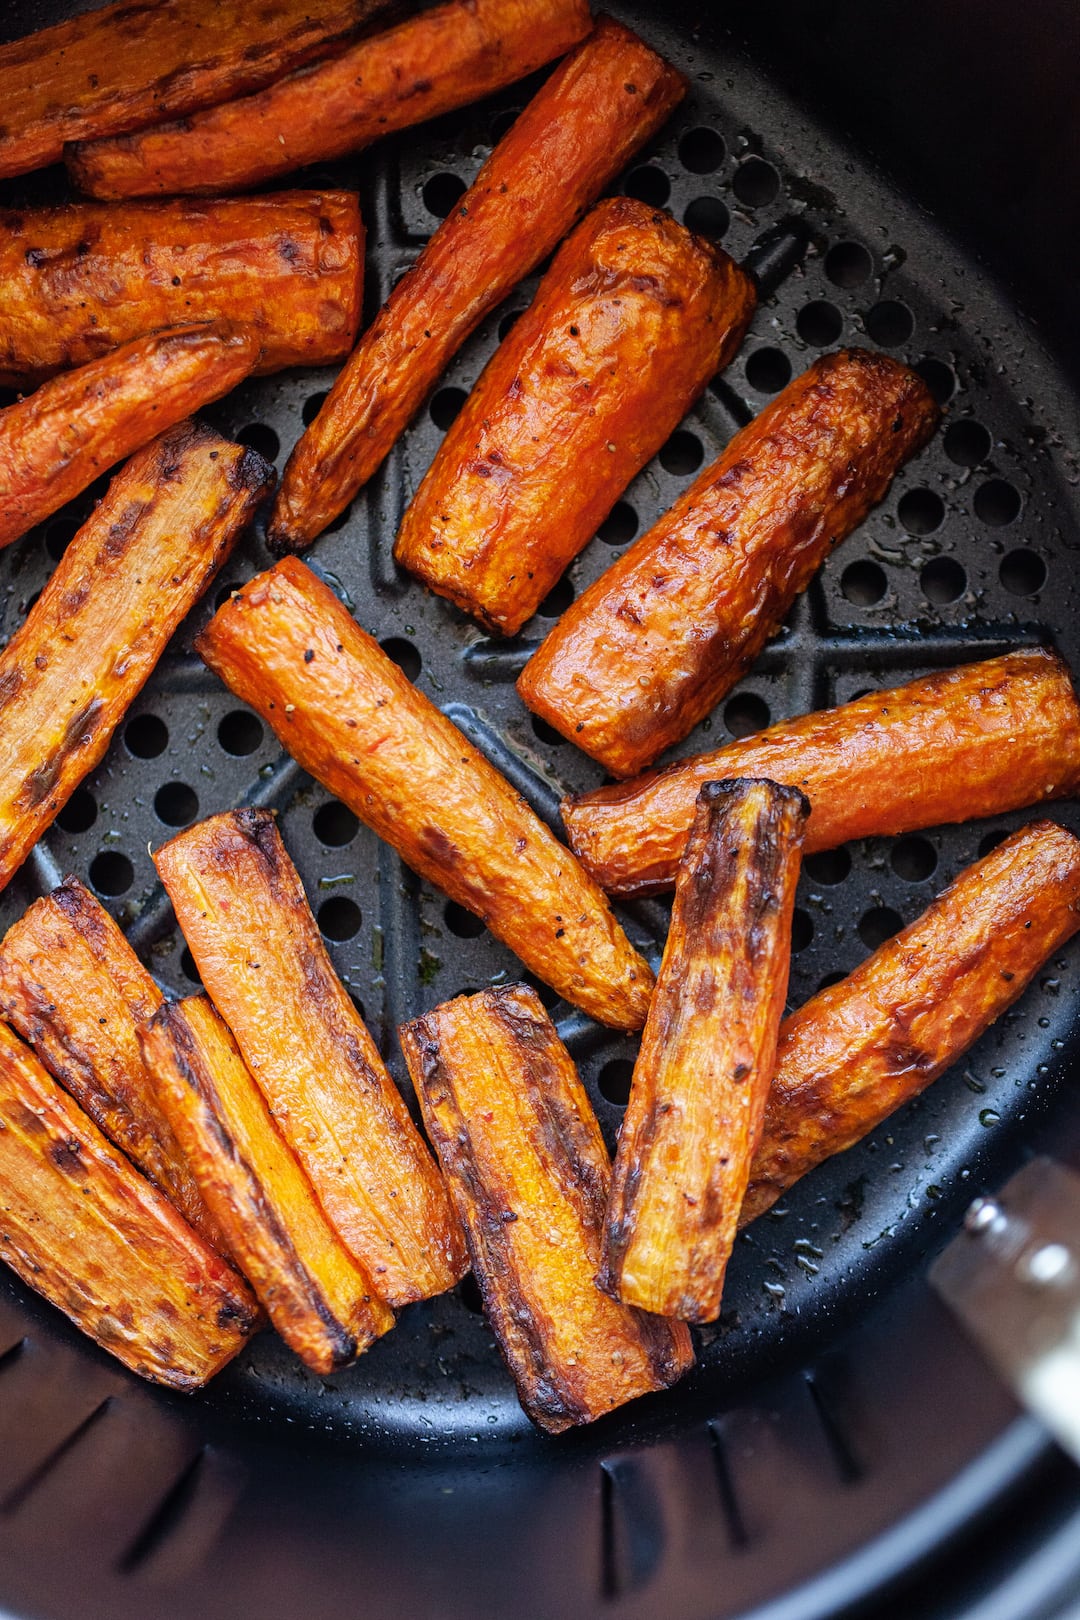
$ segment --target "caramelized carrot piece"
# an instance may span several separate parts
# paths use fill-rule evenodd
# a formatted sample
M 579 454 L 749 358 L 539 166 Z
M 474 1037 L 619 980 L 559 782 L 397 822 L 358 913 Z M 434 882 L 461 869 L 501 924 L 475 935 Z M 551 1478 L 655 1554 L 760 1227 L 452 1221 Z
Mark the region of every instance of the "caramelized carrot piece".
M 745 778 L 706 784 L 699 794 L 693 827 L 681 862 L 670 929 L 619 1139 L 597 1284 L 622 1302 L 684 1321 L 711 1322 L 719 1316 L 723 1284 L 768 1096 L 788 980 L 792 917 L 808 803 L 797 789 Z
M 543 980 L 599 1021 L 623 1029 L 643 1025 L 652 984 L 652 973 L 621 931 L 602 892 L 498 772 L 362 630 L 326 585 L 296 558 L 287 558 L 233 595 L 196 640 L 201 656 L 235 693 L 256 708 L 296 759 L 394 848 L 409 865 L 475 914 Z
M 393 1313 L 374 1294 L 371 1282 L 330 1225 L 305 1174 L 279 1132 L 229 1030 L 206 997 L 193 997 L 179 1004 L 163 1004 L 140 1033 L 145 1060 L 204 1197 L 228 1238 L 229 1246 L 285 1343 L 313 1370 L 325 1375 L 349 1364 L 394 1323 Z
M 35 384 L 64 369 L 85 364 L 138 337 L 180 323 L 230 319 L 253 330 L 261 343 L 260 374 L 295 365 L 328 363 L 349 353 L 362 311 L 363 235 L 355 193 L 297 191 L 237 199 L 136 202 L 118 206 L 84 203 L 34 210 L 0 210 L 0 384 Z
M 665 214 L 621 196 L 599 204 L 565 242 L 530 307 L 495 354 L 444 440 L 403 521 L 395 548 L 396 560 L 494 631 L 512 635 L 533 613 L 607 515 L 619 494 L 667 439 L 710 377 L 733 358 L 757 301 L 752 281 L 723 251 L 692 235 Z
M 398 1306 L 445 1291 L 468 1269 L 462 1239 L 439 1174 L 349 995 L 334 972 L 298 877 L 269 812 L 239 809 L 209 818 L 185 831 L 157 851 L 154 860 L 206 988 L 231 1029 L 245 1061 L 337 1233 L 387 1304 Z
M 565 799 L 561 811 L 573 849 L 608 893 L 630 896 L 656 893 L 673 885 L 700 787 L 707 781 L 740 775 L 762 775 L 801 788 L 812 804 L 804 848 L 808 854 L 871 835 L 892 835 L 992 815 L 1074 793 L 1080 783 L 1080 712 L 1068 669 L 1057 656 L 1043 649 L 1025 649 L 921 678 L 899 688 L 872 692 L 846 705 L 779 722 L 763 732 L 626 782 Z
M 207 427 L 188 421 L 175 427 L 131 459 L 111 483 L 108 492 L 69 545 L 39 599 L 0 655 L 0 889 L 6 884 L 77 785 L 103 757 L 116 726 L 150 674 L 172 634 L 227 555 L 273 480 L 273 470 L 253 451 L 227 441 Z
M 379 8 L 369 0 L 261 0 L 257 7 L 242 0 L 120 0 L 0 47 L 0 178 L 17 174 L 58 161 L 66 141 L 129 130 L 242 94 L 273 81 L 282 71 L 324 53 Z
M 645 141 L 656 131 L 685 92 L 685 80 L 623 25 L 607 17 L 554 73 L 497 146 L 475 182 L 432 237 L 415 265 L 399 282 L 333 386 L 324 405 L 290 456 L 268 533 L 278 550 L 301 550 L 325 528 L 374 473 L 454 353 L 489 311 L 558 244 L 564 234 Z
M 228 1255 L 227 1240 L 208 1209 L 142 1057 L 137 1026 L 156 1012 L 165 999 L 112 918 L 76 878 L 69 877 L 48 896 L 35 902 L 0 942 L 0 1013 L 33 1048 L 38 1058 L 103 1132 L 145 1174 L 209 1243 Z
M 604 1142 L 574 1065 L 534 991 L 521 984 L 454 999 L 400 1029 L 402 1044 L 427 1125 L 462 1222 L 486 1312 L 528 1417 L 551 1434 L 596 1419 L 636 1396 L 668 1387 L 693 1365 L 693 1350 L 686 1326 L 624 1306 L 594 1287 L 611 1169 Z
M 140 1376 L 185 1392 L 200 1387 L 236 1354 L 260 1322 L 257 1303 L 235 1271 L 192 1230 L 159 1192 L 133 1169 L 7 1027 L 0 1024 L 0 1258 L 95 1341 Z
M 241 191 L 306 165 L 343 156 L 384 136 L 477 101 L 543 66 L 578 43 L 592 27 L 586 0 L 450 0 L 383 32 L 360 39 L 339 54 L 283 77 L 257 93 L 217 105 L 183 119 L 127 135 L 81 143 L 66 150 L 67 167 L 83 192 L 98 198 Z
M 83 491 L 95 478 L 170 427 L 231 390 L 257 364 L 261 345 L 255 333 L 223 322 L 168 329 L 137 340 L 48 383 L 0 413 L 0 546 L 9 544 Z
M 895 473 L 928 439 L 940 414 L 922 378 L 886 356 L 853 350 L 823 357 L 796 379 L 733 441 L 674 506 L 574 603 L 523 670 L 517 688 L 529 707 L 617 776 L 631 776 L 688 733 L 743 675 L 830 550 L 857 526 L 886 491 Z
M 1045 960 L 1080 928 L 1080 840 L 1055 823 L 1040 820 L 1017 832 L 985 858 L 964 871 L 915 922 L 886 942 L 848 978 L 820 992 L 781 1025 L 775 1074 L 740 1220 L 743 1226 L 769 1208 L 792 1184 L 822 1161 L 850 1147 L 947 1070 L 1022 993 Z

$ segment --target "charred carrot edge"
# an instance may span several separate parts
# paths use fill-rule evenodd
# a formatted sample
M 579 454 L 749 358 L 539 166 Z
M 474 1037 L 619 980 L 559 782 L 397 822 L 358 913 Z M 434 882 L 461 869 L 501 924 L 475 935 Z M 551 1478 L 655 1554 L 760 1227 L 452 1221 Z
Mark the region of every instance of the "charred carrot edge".
M 578 43 L 591 29 L 587 0 L 450 0 L 383 32 L 361 39 L 333 57 L 297 71 L 253 95 L 226 101 L 186 118 L 128 135 L 79 143 L 66 149 L 68 171 L 84 193 L 99 198 L 241 191 L 304 166 L 346 155 L 384 136 L 477 101 L 536 70 Z
M 108 1142 L 13 1033 L 0 1024 L 0 1257 L 30 1286 L 66 1314 L 73 1323 L 133 1371 L 150 1380 L 186 1391 L 200 1387 L 235 1355 L 261 1321 L 257 1303 L 235 1271 L 192 1230 L 166 1200 Z
M 224 439 L 207 427 L 189 421 L 178 425 L 131 459 L 113 480 L 106 495 L 68 547 L 34 607 L 0 655 L 0 889 L 7 882 L 81 780 L 103 757 L 115 728 L 148 677 L 171 636 L 228 553 L 273 480 L 272 469 L 254 452 Z
M 468 1269 L 463 1240 L 438 1172 L 354 1004 L 333 969 L 299 879 L 269 812 L 238 809 L 195 824 L 156 852 L 154 859 L 206 988 L 232 1032 L 245 1061 L 340 1239 L 365 1271 L 381 1299 L 395 1307 L 445 1291 Z
M 281 1136 L 230 1032 L 206 997 L 193 997 L 179 1004 L 163 1004 L 139 1033 L 145 1058 L 203 1196 L 227 1236 L 230 1249 L 284 1341 L 314 1371 L 325 1375 L 350 1363 L 395 1322 L 392 1312 L 375 1297 L 371 1281 L 333 1230 L 300 1166 Z
M 1069 672 L 1060 658 L 1044 649 L 1019 649 L 999 657 L 932 674 L 898 688 L 872 692 L 848 704 L 778 723 L 754 736 L 635 779 L 564 799 L 561 809 L 570 842 L 581 861 L 608 893 L 627 896 L 657 893 L 672 886 L 693 815 L 696 793 L 707 780 L 740 775 L 762 775 L 800 787 L 812 802 L 804 849 L 808 854 L 866 836 L 891 835 L 992 815 L 1074 793 L 1080 783 L 1080 711 Z
M 814 997 L 781 1026 L 776 1070 L 739 1222 L 745 1225 L 769 1208 L 797 1180 L 828 1157 L 846 1150 L 947 1070 L 1022 993 L 1045 960 L 1080 928 L 1080 840 L 1052 821 L 1038 821 L 1016 833 L 985 858 L 964 871 L 916 921 L 884 944 L 855 972 Z
M 754 283 L 723 251 L 692 235 L 666 215 L 631 198 L 617 197 L 600 203 L 563 244 L 534 301 L 494 355 L 442 444 L 402 522 L 395 548 L 396 560 L 495 632 L 513 634 L 529 619 L 610 511 L 618 495 L 667 439 L 710 377 L 732 359 L 755 307 Z
M 203 658 L 235 693 L 257 709 L 292 755 L 395 849 L 409 865 L 475 914 L 543 980 L 599 1021 L 623 1029 L 643 1025 L 652 984 L 651 971 L 624 935 L 601 891 L 501 775 L 362 630 L 330 590 L 299 559 L 287 558 L 234 594 L 195 641 Z
M 304 549 L 340 511 L 376 470 L 447 363 L 485 315 L 546 256 L 635 151 L 658 128 L 685 92 L 685 80 L 624 26 L 605 16 L 578 49 L 557 69 L 496 147 L 473 185 L 427 244 L 415 266 L 401 279 L 334 384 L 320 412 L 291 453 L 268 533 L 272 545 L 280 551 Z
M 117 924 L 77 878 L 69 877 L 46 897 L 35 902 L 0 941 L 0 1014 L 33 1049 L 50 1074 L 68 1091 L 99 1128 L 174 1205 L 187 1221 L 224 1256 L 229 1253 L 226 1237 L 205 1204 L 140 1052 L 138 1025 L 159 1009 L 164 997 L 131 948 Z
M 35 385 L 62 370 L 86 364 L 132 340 L 177 324 L 230 320 L 252 331 L 260 341 L 259 374 L 287 366 L 325 363 L 345 357 L 355 339 L 361 312 L 364 234 L 355 193 L 291 191 L 246 198 L 133 202 L 117 206 L 88 202 L 35 210 L 0 210 L 0 383 L 18 387 Z
M 127 344 L 100 359 L 45 384 L 32 395 L 0 412 L 0 546 L 9 544 L 79 494 L 102 473 L 199 408 L 227 393 L 255 367 L 262 346 L 254 333 L 222 323 L 168 329 Z
M 594 1287 L 611 1168 L 600 1131 L 574 1066 L 536 994 L 521 984 L 455 999 L 400 1028 L 401 1045 L 466 1236 L 484 1307 L 526 1413 L 551 1434 L 595 1419 L 637 1396 L 667 1387 L 693 1365 L 693 1351 L 686 1326 L 625 1307 Z
M 65 141 L 128 130 L 242 94 L 274 80 L 281 72 L 327 51 L 378 8 L 364 0 L 262 0 L 257 8 L 237 0 L 122 0 L 0 47 L 0 105 L 5 111 L 0 137 L 0 177 L 12 176 L 59 160 Z
M 940 413 L 921 377 L 887 356 L 852 349 L 820 358 L 734 439 L 661 520 L 575 601 L 523 670 L 517 688 L 527 706 L 619 777 L 638 773 L 703 718 L 748 668 L 830 550 L 854 529 L 886 491 L 895 473 L 931 435 Z
M 723 1285 L 772 1078 L 789 971 L 792 917 L 808 803 L 796 788 L 745 778 L 703 785 L 680 869 L 670 929 L 620 1134 L 597 1283 L 625 1303 L 681 1320 L 710 1323 L 719 1317 Z

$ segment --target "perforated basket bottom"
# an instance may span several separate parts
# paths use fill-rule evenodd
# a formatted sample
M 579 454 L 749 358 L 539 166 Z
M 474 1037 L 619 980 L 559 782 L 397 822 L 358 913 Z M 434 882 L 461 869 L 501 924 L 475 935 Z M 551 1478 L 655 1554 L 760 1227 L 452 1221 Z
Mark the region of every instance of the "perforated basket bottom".
M 631 1614 L 728 1615 L 814 1575 L 901 1519 L 970 1464 L 963 1494 L 904 1531 L 927 1544 L 1035 1455 L 1033 1432 L 1006 1425 L 1012 1409 L 926 1295 L 920 1268 L 976 1189 L 999 1178 L 1040 1124 L 1058 1119 L 1080 956 L 1067 949 L 959 1068 L 849 1154 L 818 1171 L 736 1245 L 720 1327 L 700 1333 L 700 1367 L 680 1389 L 553 1445 L 528 1429 L 477 1308 L 474 1284 L 411 1311 L 352 1371 L 318 1380 L 266 1334 L 199 1399 L 185 1403 L 136 1386 L 9 1280 L 0 1281 L 0 1595 L 37 1613 L 276 1616 L 362 1600 L 367 1614 L 582 1614 L 618 1596 Z M 980 274 L 845 148 L 823 135 L 729 50 L 717 55 L 642 9 L 637 26 L 692 77 L 690 98 L 621 185 L 743 254 L 766 226 L 795 214 L 809 223 L 814 245 L 805 262 L 759 310 L 739 358 L 711 387 L 518 639 L 497 644 L 392 566 L 395 525 L 448 424 L 537 279 L 520 288 L 465 347 L 376 482 L 307 557 L 398 663 L 551 818 L 562 790 L 596 785 L 600 770 L 523 709 L 512 681 L 561 609 L 668 506 L 735 430 L 822 350 L 855 341 L 914 362 L 948 410 L 945 427 L 859 531 L 836 552 L 746 681 L 682 748 L 690 753 L 787 716 L 1015 645 L 1052 639 L 1078 667 L 1076 459 L 1059 432 L 1071 409 L 1058 380 Z M 88 878 L 166 987 L 187 994 L 198 980 L 154 876 L 148 849 L 191 820 L 244 802 L 275 806 L 332 954 L 399 1081 L 405 1082 L 394 1026 L 452 995 L 519 976 L 515 960 L 472 919 L 424 884 L 280 753 L 271 734 L 200 665 L 190 639 L 228 592 L 270 560 L 254 532 L 176 640 L 109 751 L 0 902 L 2 927 L 67 870 Z M 872 840 L 806 861 L 796 915 L 791 1004 L 852 968 L 1024 815 L 891 841 Z M 377 307 L 528 95 L 528 85 L 303 180 L 361 186 L 369 237 L 368 313 Z M 316 370 L 250 382 L 206 415 L 280 466 L 333 375 Z M 94 491 L 0 556 L 0 631 L 12 633 L 92 502 Z M 621 1118 L 635 1046 L 554 1004 L 610 1143 Z M 626 908 L 627 929 L 657 959 L 666 910 L 657 901 Z M 59 185 L 54 176 L 7 185 L 9 200 L 40 201 Z M 1080 831 L 1072 805 L 1054 811 Z

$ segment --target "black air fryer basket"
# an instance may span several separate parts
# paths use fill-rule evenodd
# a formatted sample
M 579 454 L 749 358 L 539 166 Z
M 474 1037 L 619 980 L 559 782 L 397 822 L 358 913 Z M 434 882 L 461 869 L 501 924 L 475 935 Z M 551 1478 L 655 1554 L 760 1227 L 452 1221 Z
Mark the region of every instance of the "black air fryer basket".
M 318 1379 L 266 1333 L 198 1398 L 171 1397 L 128 1376 L 8 1275 L 0 1276 L 0 1606 L 45 1620 L 279 1620 L 338 1614 L 377 1620 L 582 1620 L 601 1615 L 691 1620 L 1052 1615 L 1080 1593 L 1080 1477 L 986 1368 L 925 1279 L 968 1204 L 1040 1150 L 1080 1165 L 1080 951 L 1073 942 L 957 1068 L 857 1147 L 813 1173 L 737 1243 L 720 1324 L 699 1334 L 699 1367 L 676 1389 L 556 1441 L 534 1432 L 519 1409 L 468 1281 L 453 1294 L 407 1310 L 396 1329 L 346 1373 Z M 395 526 L 449 422 L 535 280 L 523 285 L 468 343 L 372 485 L 307 558 L 390 654 L 551 820 L 561 790 L 596 785 L 600 769 L 525 711 L 512 684 L 530 648 L 578 592 L 669 505 L 700 465 L 821 350 L 861 342 L 915 363 L 947 410 L 945 425 L 865 524 L 832 557 L 750 675 L 681 751 L 1015 645 L 1052 642 L 1080 672 L 1077 247 L 1080 242 L 1080 22 L 1074 0 L 886 3 L 840 0 L 612 6 L 691 78 L 688 100 L 618 185 L 769 267 L 775 282 L 743 346 L 518 639 L 498 645 L 392 565 Z M 243 802 L 275 807 L 336 962 L 397 1077 L 407 1087 L 394 1026 L 445 999 L 520 974 L 511 954 L 426 885 L 291 762 L 191 651 L 191 637 L 234 586 L 269 563 L 261 533 L 253 531 L 169 650 L 96 773 L 78 790 L 0 903 L 2 928 L 69 869 L 89 879 L 165 987 L 186 994 L 198 983 L 147 853 L 180 824 Z M 806 861 L 796 914 L 792 1004 L 852 967 L 1025 814 L 893 840 L 872 840 Z M 339 164 L 304 173 L 301 183 L 359 185 L 369 233 L 367 315 L 374 311 L 532 91 L 531 82 Z M 333 374 L 296 371 L 247 383 L 206 416 L 281 465 Z M 621 1119 L 634 1047 L 557 1002 L 551 1010 L 579 1065 L 610 1143 Z M 100 489 L 0 556 L 0 635 L 12 633 Z M 82 8 L 72 0 L 5 0 L 0 37 L 14 37 Z M 666 908 L 653 901 L 624 908 L 629 933 L 657 959 Z M 64 177 L 51 171 L 0 187 L 4 203 L 65 197 Z M 1075 805 L 1052 812 L 1080 832 Z

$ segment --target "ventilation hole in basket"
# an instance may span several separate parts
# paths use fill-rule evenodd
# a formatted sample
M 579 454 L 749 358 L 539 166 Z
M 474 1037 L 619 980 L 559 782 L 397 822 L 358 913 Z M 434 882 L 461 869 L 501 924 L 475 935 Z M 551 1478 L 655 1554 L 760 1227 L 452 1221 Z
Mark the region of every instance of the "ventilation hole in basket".
M 937 854 L 932 844 L 925 838 L 918 836 L 908 836 L 897 842 L 890 851 L 890 863 L 895 874 L 906 882 L 921 882 L 930 877 L 936 869 L 938 861 Z
M 847 848 L 842 845 L 834 849 L 815 853 L 806 857 L 803 863 L 803 869 L 814 883 L 832 886 L 842 883 L 849 876 L 852 866 L 851 856 Z
M 536 738 L 541 742 L 550 746 L 563 746 L 567 740 L 547 722 L 540 717 L 533 715 L 531 719 L 531 727 Z
M 29 615 L 39 599 L 42 591 L 39 589 L 30 595 L 21 606 L 21 612 L 25 617 Z
M 950 400 L 956 390 L 957 380 L 952 368 L 945 362 L 934 356 L 925 356 L 916 362 L 913 368 L 926 384 L 932 396 L 938 405 L 943 406 Z
M 784 351 L 766 346 L 750 354 L 745 363 L 745 372 L 748 384 L 757 392 L 772 395 L 783 389 L 791 379 L 792 373 L 791 363 Z
M 260 719 L 248 710 L 234 710 L 226 714 L 219 723 L 217 734 L 220 746 L 228 754 L 235 757 L 246 757 L 258 750 L 264 739 L 264 726 Z
M 873 271 L 873 261 L 869 250 L 861 243 L 852 240 L 836 243 L 826 254 L 824 265 L 826 276 L 835 285 L 843 289 L 853 289 L 868 280 Z
M 631 505 L 624 501 L 619 501 L 614 506 L 606 519 L 601 524 L 597 532 L 600 539 L 609 545 L 620 546 L 629 543 L 637 533 L 639 525 L 637 513 Z
M 833 971 L 824 975 L 819 981 L 817 987 L 818 992 L 823 991 L 843 981 L 848 976 L 841 971 Z
M 736 170 L 732 184 L 735 195 L 741 203 L 752 208 L 766 206 L 774 200 L 779 190 L 780 182 L 777 170 L 768 162 L 758 156 L 750 156 L 741 163 Z
M 999 527 L 1011 524 L 1021 511 L 1021 498 L 1017 489 L 1010 483 L 1002 479 L 992 479 L 983 484 L 976 490 L 973 500 L 973 508 L 976 516 L 989 526 Z
M 190 949 L 185 946 L 180 957 L 180 968 L 183 975 L 188 981 L 197 986 L 202 986 L 202 979 Z
M 465 184 L 456 174 L 441 172 L 430 177 L 423 187 L 422 194 L 424 204 L 428 212 L 436 218 L 445 219 L 468 189 Z
M 544 599 L 537 610 L 539 615 L 546 618 L 558 618 L 567 610 L 574 600 L 575 594 L 573 585 L 568 577 L 563 576 Z
M 505 314 L 501 319 L 498 326 L 498 337 L 500 342 L 504 341 L 514 327 L 524 311 L 520 309 L 513 309 Z
M 98 893 L 108 897 L 116 897 L 128 891 L 134 882 L 134 868 L 127 856 L 118 851 L 105 851 L 100 853 L 91 861 L 88 873 L 91 885 Z
M 358 833 L 360 822 L 351 809 L 337 800 L 330 800 L 316 811 L 312 819 L 312 829 L 319 842 L 325 846 L 334 848 L 346 846 Z
M 864 315 L 865 330 L 872 341 L 884 347 L 896 347 L 908 341 L 914 330 L 914 318 L 910 309 L 904 304 L 895 300 L 884 300 L 870 308 Z
M 871 606 L 881 601 L 887 590 L 887 578 L 881 566 L 867 559 L 860 559 L 846 566 L 840 580 L 841 591 L 846 600 L 857 606 Z
M 558 992 L 535 975 L 527 971 L 522 973 L 521 978 L 536 994 L 544 1007 L 549 1010 L 561 999 Z
M 304 427 L 310 426 L 320 412 L 329 392 L 325 390 L 314 393 L 307 397 L 303 405 L 301 414 Z
M 961 564 L 951 557 L 937 557 L 928 562 L 920 574 L 920 586 L 926 599 L 936 605 L 944 605 L 958 600 L 963 594 L 967 585 L 966 573 Z
M 250 448 L 271 464 L 276 460 L 280 452 L 280 440 L 276 431 L 268 425 L 260 422 L 253 422 L 235 433 L 236 441 Z
M 992 441 L 990 433 L 979 421 L 968 418 L 951 423 L 944 434 L 944 446 L 947 456 L 957 465 L 971 469 L 984 461 L 990 453 Z
M 686 477 L 696 472 L 701 466 L 704 459 L 704 449 L 701 442 L 695 434 L 685 430 L 679 430 L 671 435 L 659 452 L 659 461 L 664 470 L 675 476 Z
M 625 1106 L 629 1099 L 634 1066 L 630 1060 L 623 1058 L 615 1058 L 607 1061 L 600 1070 L 597 1083 L 602 1096 L 608 1101 L 619 1106 Z
M 985 858 L 1001 845 L 1010 835 L 1009 829 L 999 828 L 986 833 L 979 842 L 977 850 L 977 855 L 979 859 Z
M 84 786 L 78 786 L 55 817 L 56 825 L 68 834 L 79 834 L 88 830 L 95 822 L 98 812 L 97 803 L 89 789 Z
M 45 548 L 48 555 L 54 562 L 60 560 L 80 526 L 74 519 L 59 519 L 50 524 L 45 536 Z
M 231 581 L 218 586 L 214 596 L 215 609 L 220 610 L 241 587 L 241 581 Z
M 482 1315 L 484 1308 L 478 1282 L 473 1274 L 469 1273 L 456 1285 L 455 1293 L 467 1310 L 475 1314 Z
M 817 300 L 809 303 L 800 310 L 796 319 L 796 325 L 799 336 L 806 342 L 816 347 L 826 347 L 837 342 L 843 329 L 843 318 L 839 308 L 826 300 Z
M 944 521 L 945 509 L 943 501 L 934 491 L 924 488 L 906 491 L 899 501 L 897 511 L 902 526 L 911 535 L 924 536 L 935 532 Z
M 446 926 L 451 934 L 460 939 L 471 939 L 479 937 L 485 930 L 485 924 L 481 919 L 456 902 L 448 901 L 444 908 L 443 915 Z
M 367 1015 L 365 1005 L 359 996 L 352 991 L 349 991 L 349 998 L 361 1022 L 367 1027 Z
M 436 427 L 445 432 L 450 428 L 464 405 L 468 396 L 464 390 L 458 387 L 446 387 L 439 390 L 433 397 L 429 406 L 429 414 Z
M 339 514 L 334 520 L 327 525 L 323 532 L 325 534 L 334 534 L 344 529 L 351 519 L 353 511 L 353 503 L 350 502 Z
M 1046 582 L 1047 574 L 1046 564 L 1040 556 L 1031 550 L 1021 548 L 1008 553 L 1000 565 L 999 576 L 1002 584 L 1012 595 L 1029 596 L 1039 591 Z
M 160 756 L 168 746 L 169 734 L 166 723 L 156 715 L 144 714 L 131 718 L 124 727 L 123 738 L 127 750 L 136 758 L 151 759 Z
M 681 138 L 678 145 L 678 156 L 681 164 L 688 172 L 698 174 L 712 173 L 723 163 L 726 153 L 725 143 L 721 135 L 711 128 L 699 127 L 688 131 Z
M 520 115 L 521 108 L 514 107 L 501 110 L 493 116 L 490 126 L 490 137 L 493 144 L 497 144 L 509 131 Z
M 890 907 L 879 906 L 871 909 L 863 915 L 858 924 L 858 933 L 864 944 L 871 950 L 875 950 L 887 940 L 893 937 L 903 926 L 903 921 L 899 914 Z
M 709 240 L 716 241 L 724 236 L 729 226 L 730 218 L 728 208 L 721 199 L 714 197 L 702 196 L 692 200 L 686 207 L 683 214 L 683 222 L 690 231 Z
M 343 942 L 354 938 L 361 929 L 362 916 L 359 906 L 352 900 L 343 896 L 334 896 L 324 901 L 317 909 L 317 920 L 320 931 L 325 938 L 335 942 Z
M 662 170 L 653 165 L 645 165 L 634 170 L 627 176 L 622 189 L 625 194 L 642 202 L 651 207 L 663 207 L 669 199 L 671 190 L 670 181 Z
M 199 805 L 196 793 L 188 784 L 174 781 L 164 784 L 154 796 L 154 810 L 159 819 L 166 825 L 173 827 L 187 826 L 198 817 Z
M 422 668 L 422 660 L 420 652 L 412 642 L 402 637 L 389 637 L 379 643 L 383 651 L 402 671 L 409 680 L 415 682 Z
M 803 951 L 810 945 L 814 936 L 814 927 L 812 919 L 808 913 L 800 908 L 796 908 L 793 914 L 791 944 L 792 951 L 796 953 Z
M 770 721 L 770 711 L 765 701 L 757 694 L 746 692 L 737 694 L 729 700 L 724 709 L 724 724 L 730 734 L 737 738 L 748 736 L 766 728 Z

